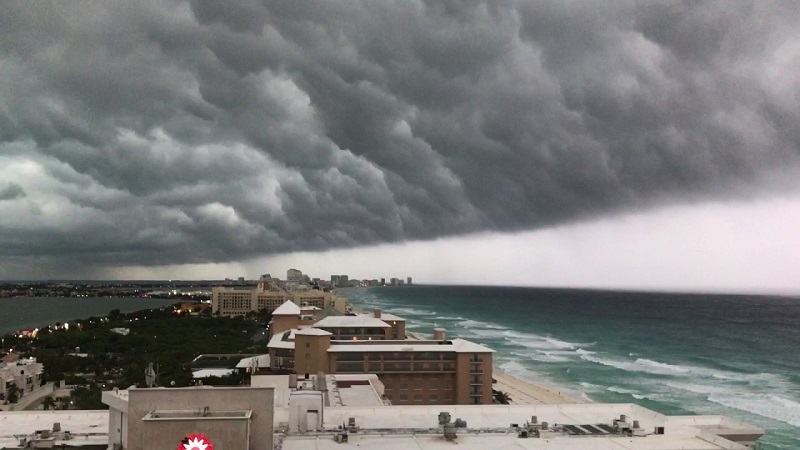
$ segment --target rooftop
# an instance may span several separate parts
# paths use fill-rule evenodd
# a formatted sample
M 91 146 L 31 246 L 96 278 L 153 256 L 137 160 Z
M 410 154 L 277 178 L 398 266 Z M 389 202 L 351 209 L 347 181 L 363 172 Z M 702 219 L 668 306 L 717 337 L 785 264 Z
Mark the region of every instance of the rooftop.
M 0 415 L 0 448 L 18 448 L 19 438 L 28 435 L 32 435 L 39 430 L 52 430 L 54 423 L 60 423 L 62 433 L 55 433 L 55 446 L 65 445 L 69 448 L 91 445 L 108 445 L 108 424 L 109 420 L 108 411 L 30 411 L 8 412 L 3 411 Z M 70 433 L 72 439 L 64 439 L 66 430 Z
M 454 339 L 444 343 L 437 341 L 419 341 L 415 340 L 399 341 L 383 341 L 379 340 L 369 341 L 334 341 L 328 351 L 331 352 L 433 352 L 480 353 L 494 353 L 494 350 L 479 344 L 462 339 Z
M 251 367 L 262 368 L 266 367 L 267 369 L 270 365 L 269 354 L 265 354 L 261 355 L 244 358 L 237 363 L 236 368 L 249 368 Z
M 383 406 L 384 402 L 381 397 L 385 388 L 376 375 L 372 374 L 327 374 L 326 381 L 328 402 L 329 406 Z M 294 389 L 289 388 L 290 375 L 254 375 L 251 379 L 251 387 L 272 387 L 274 391 L 275 408 L 287 408 L 289 404 L 289 398 Z M 308 380 L 298 377 L 297 384 L 298 388 L 305 391 L 313 391 L 316 375 L 312 375 Z
M 278 315 L 300 315 L 301 313 L 300 307 L 291 300 L 287 300 L 272 312 L 273 316 Z
M 359 450 L 450 449 L 456 444 L 461 450 L 496 449 L 601 450 L 711 450 L 715 449 L 746 450 L 744 446 L 721 436 L 759 437 L 764 430 L 721 416 L 666 416 L 633 404 L 576 404 L 572 405 L 410 406 L 380 408 L 332 407 L 325 410 L 324 427 L 329 433 L 303 434 L 291 434 L 285 437 L 282 444 L 284 450 L 359 448 Z M 455 443 L 445 440 L 437 419 L 440 412 L 449 412 L 452 421 L 459 419 L 466 421 L 466 427 L 457 429 Z M 603 430 L 593 425 L 605 425 L 609 430 L 619 415 L 625 415 L 628 423 L 639 421 L 642 436 L 630 436 Z M 519 431 L 532 421 L 535 415 L 539 424 L 546 421 L 552 431 L 542 432 L 542 437 L 520 438 Z M 351 417 L 355 419 L 359 432 L 348 436 L 348 442 L 339 445 L 333 438 L 341 424 L 346 424 Z M 588 431 L 593 429 L 595 433 L 575 433 L 569 430 Z M 664 434 L 655 434 L 656 427 L 663 427 Z
M 391 326 L 382 320 L 369 315 L 361 315 L 357 316 L 329 316 L 324 318 L 313 325 L 316 328 L 337 328 L 348 327 L 371 328 L 387 328 Z
M 223 377 L 234 373 L 237 369 L 221 368 L 209 368 L 207 369 L 201 369 L 193 371 L 192 374 L 193 378 L 196 379 L 212 377 Z
M 302 328 L 294 332 L 294 336 L 302 335 L 309 336 L 329 336 L 333 334 L 322 329 L 312 328 Z
M 389 313 L 385 312 L 381 312 L 381 315 L 380 320 L 387 321 L 405 321 L 406 319 L 402 317 Z M 363 313 L 358 315 L 361 316 L 374 317 L 374 313 Z

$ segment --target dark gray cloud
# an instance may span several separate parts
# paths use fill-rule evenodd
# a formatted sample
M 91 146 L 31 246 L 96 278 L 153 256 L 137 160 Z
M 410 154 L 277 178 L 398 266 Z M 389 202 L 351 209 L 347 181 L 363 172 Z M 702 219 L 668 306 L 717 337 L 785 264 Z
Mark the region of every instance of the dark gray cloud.
M 12 200 L 24 197 L 25 193 L 24 189 L 19 185 L 15 183 L 8 183 L 4 184 L 0 184 L 0 201 L 7 200 Z
M 229 261 L 262 254 L 433 238 L 483 230 L 510 231 L 536 228 L 679 202 L 768 194 L 788 187 L 800 168 L 800 8 L 794 2 L 616 2 L 599 7 L 595 2 L 456 2 L 254 1 L 212 2 L 5 2 L 0 24 L 0 200 L 0 254 L 29 260 L 36 267 L 170 264 Z

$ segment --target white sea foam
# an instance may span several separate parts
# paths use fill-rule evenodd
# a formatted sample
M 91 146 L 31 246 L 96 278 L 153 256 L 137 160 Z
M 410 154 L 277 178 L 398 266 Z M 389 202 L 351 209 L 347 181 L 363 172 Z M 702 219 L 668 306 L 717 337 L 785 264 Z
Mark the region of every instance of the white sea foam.
M 508 330 L 503 333 L 505 340 L 510 343 L 528 348 L 540 350 L 570 350 L 574 351 L 583 346 L 590 346 L 594 343 L 577 343 L 560 340 L 549 336 L 544 336 L 528 333 L 523 333 L 512 330 Z
M 663 396 L 656 394 L 644 394 L 638 391 L 633 389 L 629 389 L 615 386 L 609 386 L 606 390 L 617 393 L 625 395 L 629 395 L 634 398 L 638 400 L 648 399 L 653 400 L 663 399 Z
M 507 330 L 508 327 L 493 323 L 487 322 L 468 319 L 464 319 L 463 321 L 457 323 L 456 325 L 464 328 L 471 329 L 484 329 Z
M 606 358 L 597 356 L 596 353 L 588 352 L 584 352 L 580 354 L 580 358 L 588 361 L 630 372 L 640 372 L 661 375 L 680 375 L 688 373 L 685 368 L 646 359 L 640 358 L 633 361 L 614 358 Z
M 470 329 L 465 332 L 459 332 L 458 334 L 465 337 L 481 338 L 498 339 L 502 339 L 505 337 L 504 330 L 488 329 Z
M 430 311 L 421 310 L 412 308 L 392 308 L 385 310 L 392 314 L 414 316 L 433 316 L 437 314 L 436 312 Z
M 464 321 L 469 319 L 459 316 L 438 316 L 437 318 L 438 320 L 451 321 Z
M 729 388 L 722 386 L 715 386 L 706 384 L 673 382 L 667 382 L 666 386 L 677 389 L 698 394 L 706 395 L 714 393 L 726 393 L 730 392 Z
M 792 384 L 781 376 L 767 373 L 754 374 L 750 373 L 739 373 L 691 365 L 678 365 L 665 363 L 644 358 L 638 358 L 634 360 L 601 356 L 596 353 L 580 349 L 576 352 L 584 360 L 630 372 L 636 372 L 677 377 L 682 377 L 694 379 L 713 379 L 721 382 L 742 383 L 747 383 L 754 386 L 760 386 L 766 384 L 776 387 L 790 386 Z
M 510 353 L 525 359 L 530 359 L 542 362 L 547 362 L 560 363 L 572 361 L 575 355 L 575 351 L 540 350 L 516 352 L 512 352 Z
M 717 393 L 713 393 L 708 396 L 708 400 L 725 406 L 780 421 L 800 428 L 800 403 L 789 399 L 772 394 L 766 394 L 740 393 L 730 392 L 725 394 Z

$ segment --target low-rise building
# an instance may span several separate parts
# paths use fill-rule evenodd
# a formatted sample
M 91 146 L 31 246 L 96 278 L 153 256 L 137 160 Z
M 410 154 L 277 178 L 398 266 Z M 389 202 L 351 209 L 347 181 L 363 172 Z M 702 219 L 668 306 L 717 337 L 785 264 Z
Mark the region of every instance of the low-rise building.
M 408 449 L 431 450 L 449 449 L 456 445 L 463 450 L 507 449 L 536 450 L 750 450 L 759 448 L 764 429 L 720 415 L 690 416 L 668 416 L 634 404 L 472 405 L 389 405 L 378 397 L 379 383 L 369 376 L 324 375 L 305 379 L 269 376 L 252 378 L 260 387 L 214 388 L 136 389 L 103 392 L 102 399 L 110 408 L 105 411 L 28 411 L 0 413 L 0 448 L 69 448 L 77 450 L 124 449 L 128 450 L 188 448 L 194 450 L 203 448 L 269 450 L 276 448 L 287 450 L 404 450 Z
M 267 450 L 273 448 L 273 389 L 269 387 L 199 387 L 195 388 L 156 388 L 107 391 L 102 393 L 102 402 L 109 406 L 108 417 L 108 449 L 134 450 L 172 449 L 184 444 L 185 448 L 202 450 L 206 448 L 231 449 L 252 449 Z
M 35 358 L 21 358 L 7 362 L 0 362 L 0 404 L 16 403 L 28 395 L 39 389 L 42 385 L 43 364 L 37 362 Z

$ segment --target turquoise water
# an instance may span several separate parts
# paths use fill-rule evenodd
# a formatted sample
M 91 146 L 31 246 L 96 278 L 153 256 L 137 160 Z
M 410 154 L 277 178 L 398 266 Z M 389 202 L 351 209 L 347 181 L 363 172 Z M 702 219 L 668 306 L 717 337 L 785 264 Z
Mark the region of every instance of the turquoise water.
M 432 334 L 434 326 L 446 327 L 449 337 L 461 337 L 486 344 L 497 351 L 494 365 L 513 375 L 533 381 L 540 381 L 598 402 L 632 402 L 668 414 L 722 414 L 752 423 L 767 429 L 763 448 L 800 450 L 800 299 L 762 296 L 700 295 L 489 287 L 437 287 L 351 288 L 341 292 L 357 308 L 367 310 L 376 307 L 408 318 L 410 331 Z
M 154 308 L 174 303 L 165 299 L 135 298 L 36 298 L 21 297 L 17 298 L 0 298 L 0 335 L 22 329 L 40 327 L 76 319 L 107 315 L 110 310 L 119 309 L 123 312 L 131 312 L 144 309 Z

